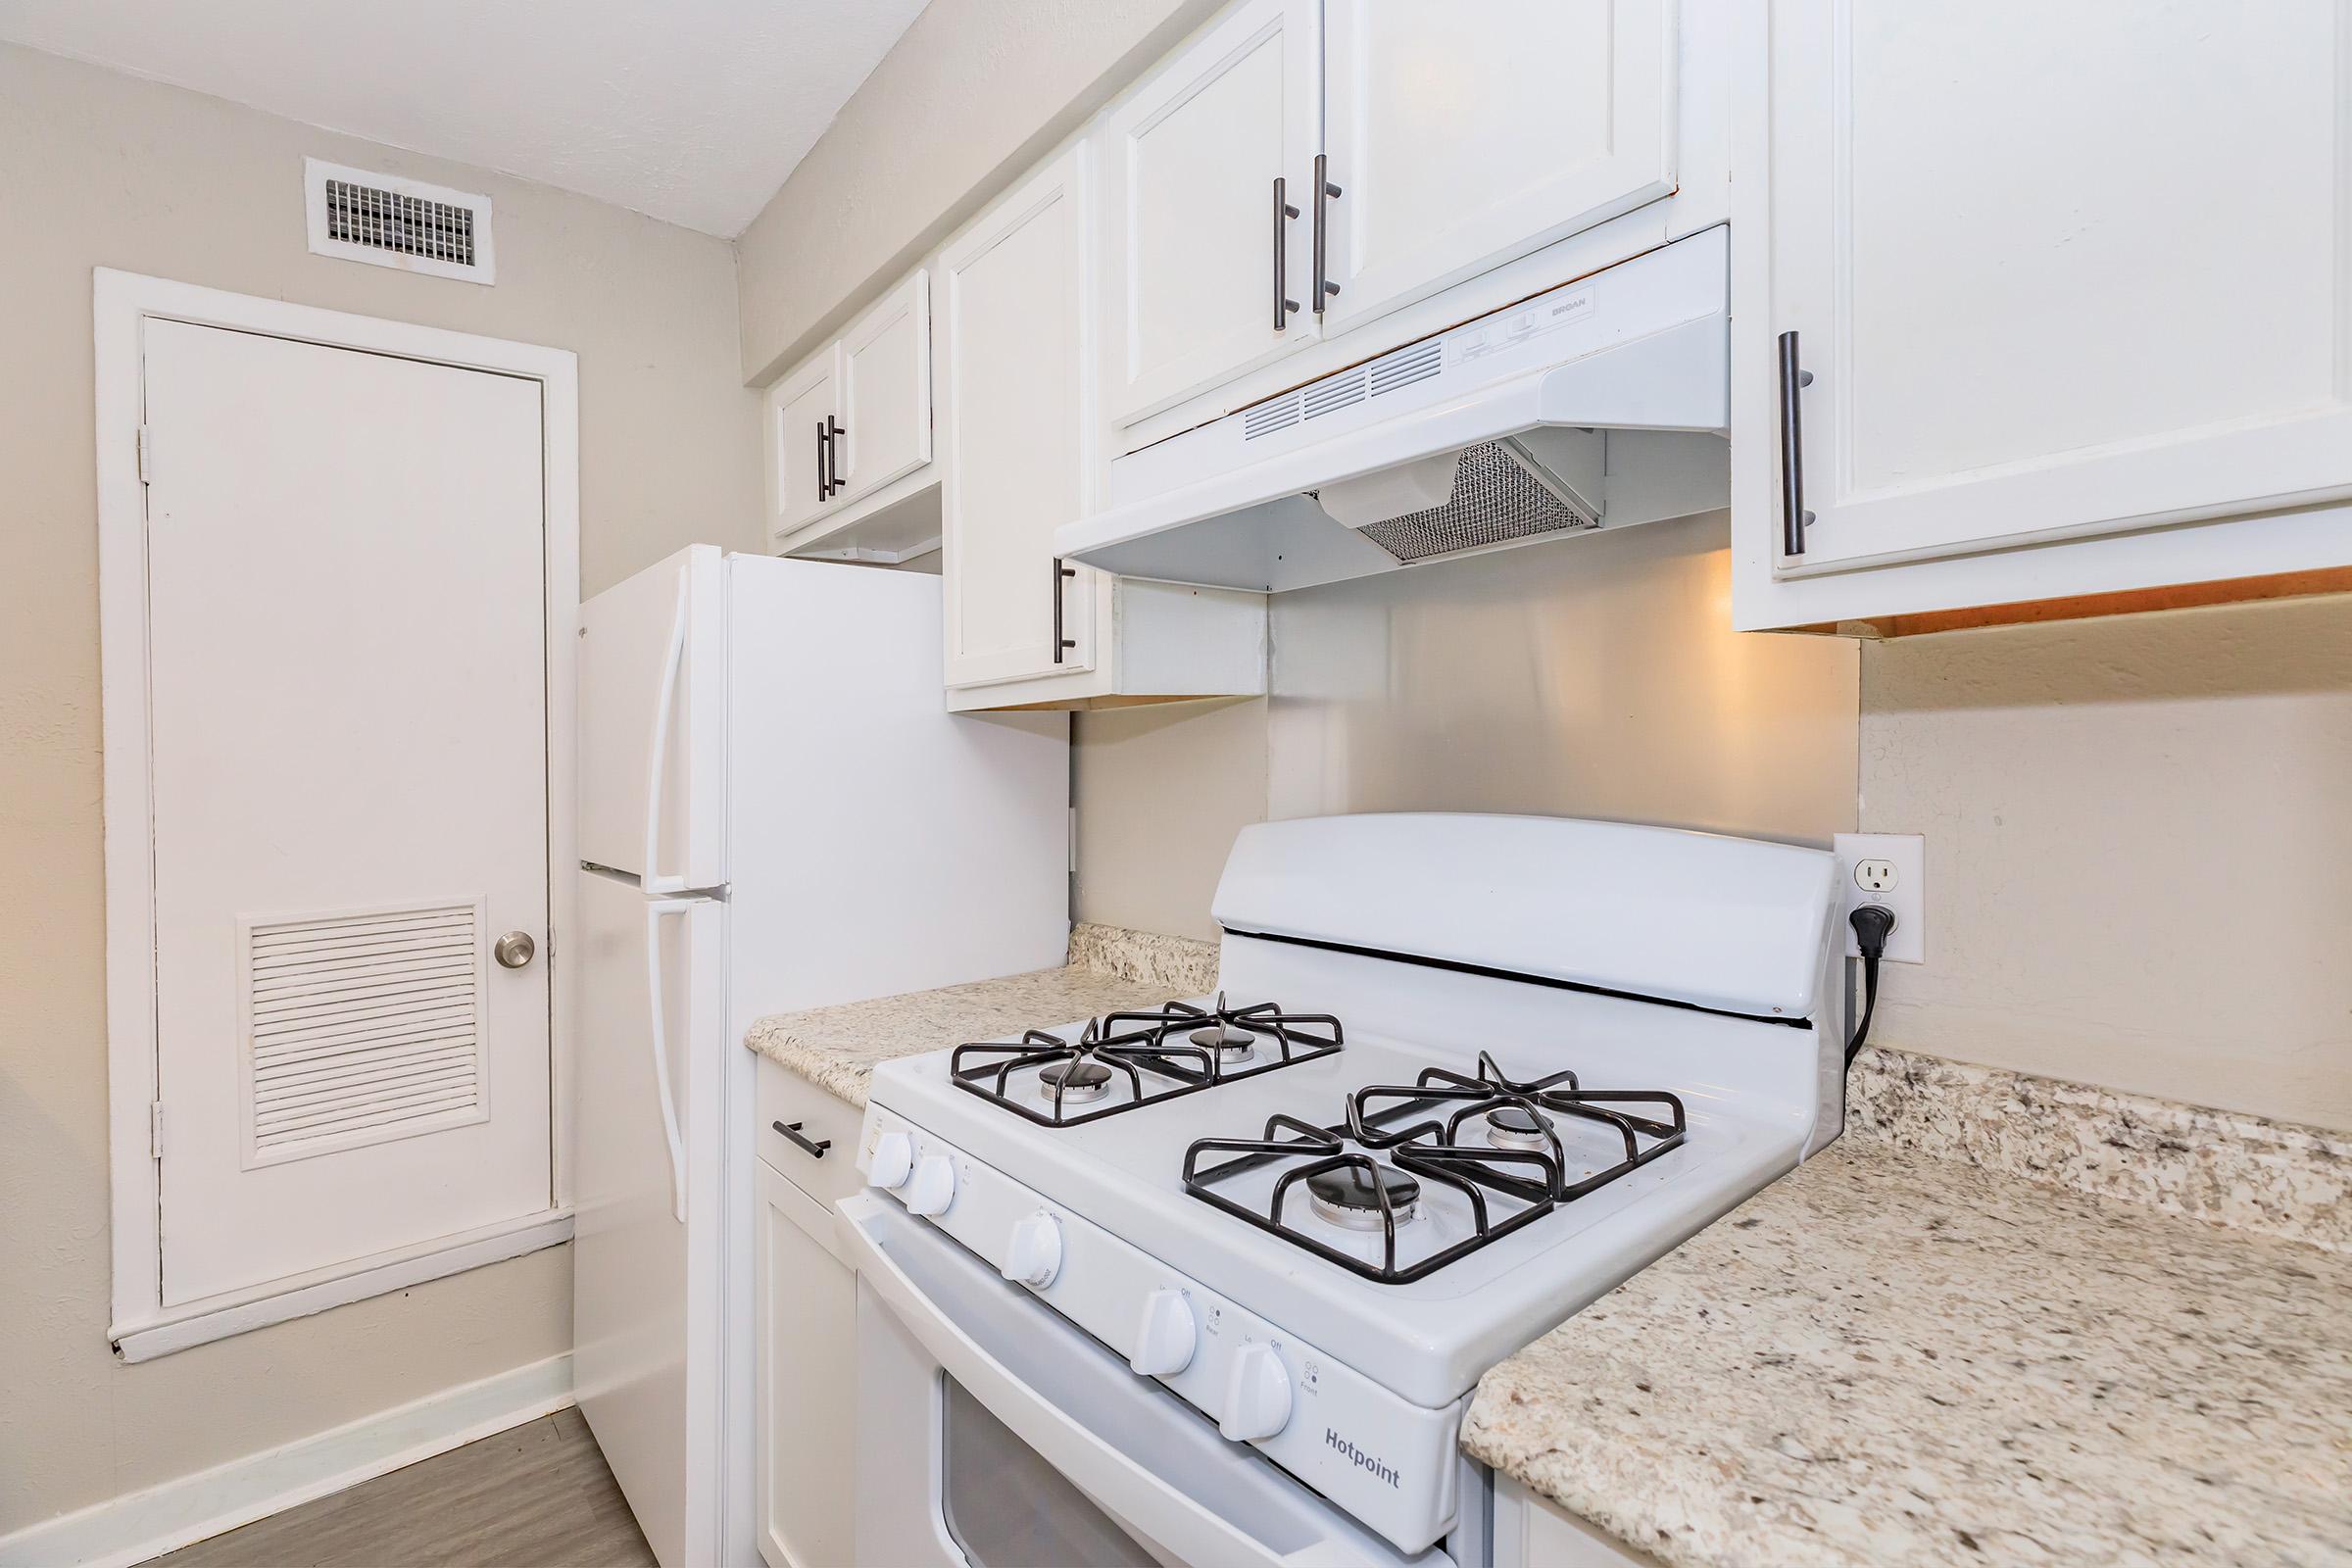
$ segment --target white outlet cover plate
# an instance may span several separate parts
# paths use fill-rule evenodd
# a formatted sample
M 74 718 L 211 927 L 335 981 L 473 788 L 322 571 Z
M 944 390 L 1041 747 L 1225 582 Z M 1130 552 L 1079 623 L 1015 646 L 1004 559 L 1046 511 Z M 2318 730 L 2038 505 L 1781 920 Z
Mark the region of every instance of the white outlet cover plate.
M 1864 904 L 1879 904 L 1894 911 L 1896 923 L 1883 956 L 1885 961 L 1919 964 L 1925 961 L 1924 836 L 1915 834 L 1836 834 L 1834 844 L 1843 906 L 1839 921 L 1844 928 L 1847 956 L 1859 957 L 1859 949 L 1846 916 Z M 1882 893 L 1865 892 L 1855 881 L 1855 867 L 1864 859 L 1887 860 L 1896 867 L 1895 886 Z

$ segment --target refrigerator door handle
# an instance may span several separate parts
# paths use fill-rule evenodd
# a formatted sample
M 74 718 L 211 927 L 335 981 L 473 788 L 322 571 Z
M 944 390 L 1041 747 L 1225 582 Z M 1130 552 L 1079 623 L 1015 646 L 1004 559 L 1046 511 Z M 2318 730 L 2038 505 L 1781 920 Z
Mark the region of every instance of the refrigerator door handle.
M 649 741 L 643 889 L 650 894 L 684 890 L 687 879 L 682 875 L 662 875 L 658 869 L 663 782 L 666 769 L 676 689 L 683 666 L 688 631 L 690 570 L 680 570 L 675 612 Z
M 673 1217 L 682 1225 L 685 1221 L 685 1194 L 684 1152 L 674 1093 L 669 1074 L 661 956 L 662 920 L 664 916 L 689 912 L 698 906 L 699 900 L 667 900 L 647 905 L 647 982 L 649 1002 L 649 1038 L 655 1080 L 670 1164 Z

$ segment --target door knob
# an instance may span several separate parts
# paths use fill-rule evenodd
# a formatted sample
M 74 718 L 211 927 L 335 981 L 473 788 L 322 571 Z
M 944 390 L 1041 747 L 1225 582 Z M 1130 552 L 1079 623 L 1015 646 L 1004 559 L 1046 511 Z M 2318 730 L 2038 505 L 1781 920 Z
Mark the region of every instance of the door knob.
M 535 956 L 536 948 L 533 938 L 524 931 L 515 930 L 503 934 L 494 944 L 494 956 L 500 964 L 511 969 L 519 969 L 529 964 Z

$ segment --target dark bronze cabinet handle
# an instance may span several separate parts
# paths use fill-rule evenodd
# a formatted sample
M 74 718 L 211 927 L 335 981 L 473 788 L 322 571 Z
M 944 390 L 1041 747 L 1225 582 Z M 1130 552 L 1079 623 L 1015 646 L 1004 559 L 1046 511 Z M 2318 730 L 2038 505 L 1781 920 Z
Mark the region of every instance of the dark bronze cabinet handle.
M 1801 556 L 1806 548 L 1806 528 L 1815 520 L 1815 513 L 1805 510 L 1802 458 L 1800 390 L 1811 383 L 1814 375 L 1800 368 L 1798 331 L 1792 330 L 1782 333 L 1778 338 L 1784 529 L 1784 554 L 1789 557 Z
M 1287 202 L 1285 177 L 1277 176 L 1273 181 L 1272 273 L 1273 287 L 1273 327 L 1278 332 L 1287 329 L 1288 316 L 1299 309 L 1298 302 L 1287 297 L 1287 223 L 1300 215 L 1298 209 Z
M 1064 636 L 1063 582 L 1076 576 L 1075 568 L 1066 565 L 1061 558 L 1054 558 L 1052 562 L 1053 572 L 1052 587 L 1052 618 L 1053 662 L 1056 664 L 1063 663 L 1065 652 L 1076 647 L 1075 640 Z
M 821 503 L 830 496 L 830 448 L 825 421 L 815 421 L 817 488 L 817 499 Z
M 804 1122 L 784 1123 L 776 1121 L 770 1124 L 775 1131 L 785 1137 L 812 1157 L 822 1159 L 831 1146 L 831 1140 L 811 1140 L 803 1133 Z
M 846 489 L 846 479 L 840 477 L 841 458 L 838 442 L 847 432 L 834 416 L 828 414 L 824 425 L 828 447 L 829 461 L 827 466 L 828 481 L 827 495 Z
M 1341 197 L 1344 191 L 1328 179 L 1328 155 L 1319 153 L 1314 159 L 1313 177 L 1314 187 L 1311 236 L 1314 314 L 1321 318 L 1325 313 L 1327 299 L 1341 294 L 1341 286 L 1330 281 L 1327 255 L 1327 200 Z

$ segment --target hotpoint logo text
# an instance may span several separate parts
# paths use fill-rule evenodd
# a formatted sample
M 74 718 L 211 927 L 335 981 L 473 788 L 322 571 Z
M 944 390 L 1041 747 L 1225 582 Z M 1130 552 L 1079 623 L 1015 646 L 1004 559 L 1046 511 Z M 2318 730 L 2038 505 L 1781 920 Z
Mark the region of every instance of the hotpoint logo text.
M 1327 1426 L 1325 1444 L 1347 1457 L 1359 1468 L 1369 1471 L 1375 1477 L 1386 1482 L 1393 1488 L 1400 1488 L 1400 1478 L 1395 1469 L 1359 1448 Z

